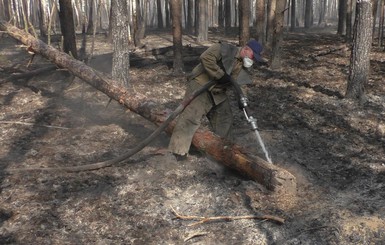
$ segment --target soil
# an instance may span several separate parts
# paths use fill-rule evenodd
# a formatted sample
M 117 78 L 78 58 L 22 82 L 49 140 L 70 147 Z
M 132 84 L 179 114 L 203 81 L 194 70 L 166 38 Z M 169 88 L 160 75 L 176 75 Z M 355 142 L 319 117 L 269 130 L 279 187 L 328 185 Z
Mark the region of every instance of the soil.
M 253 84 L 246 87 L 252 113 L 258 120 L 259 130 L 274 164 L 289 171 L 296 177 L 298 190 L 292 206 L 284 205 L 261 185 L 214 161 L 203 153 L 192 149 L 187 160 L 178 162 L 174 156 L 166 152 L 169 136 L 163 133 L 143 150 L 120 164 L 94 171 L 74 173 L 32 171 L 10 174 L 4 170 L 12 168 L 73 166 L 107 160 L 120 155 L 149 135 L 156 128 L 153 124 L 129 111 L 77 78 L 68 75 L 66 71 L 57 71 L 17 80 L 3 80 L 9 75 L 47 66 L 49 62 L 37 54 L 28 66 L 31 57 L 19 43 L 4 34 L 0 38 L 0 139 L 1 143 L 0 154 L 0 244 L 303 244 L 384 244 L 385 240 L 385 54 L 375 45 L 371 54 L 371 73 L 366 88 L 366 101 L 360 104 L 344 99 L 349 69 L 350 50 L 343 47 L 345 41 L 329 29 L 312 29 L 307 31 L 290 32 L 285 34 L 282 53 L 282 69 L 274 70 L 265 66 L 256 66 L 253 72 Z M 172 38 L 169 32 L 153 31 L 143 40 L 144 48 L 132 50 L 130 66 L 132 89 L 171 109 L 175 108 L 184 95 L 185 77 L 172 74 L 172 50 L 165 48 L 172 46 Z M 235 141 L 264 159 L 254 134 L 233 100 L 234 107 Z M 102 34 L 96 38 L 95 53 L 89 65 L 108 75 L 111 71 L 111 46 Z M 181 215 L 207 217 L 257 215 L 272 215 L 286 219 L 282 225 L 270 220 L 251 219 L 223 220 L 197 224 L 192 220 L 177 219 L 173 210 Z M 219 32 L 211 29 L 209 42 L 199 43 L 186 34 L 184 42 L 185 48 L 200 51 L 224 37 Z M 187 73 L 198 62 L 197 57 L 185 55 L 185 67 Z M 227 41 L 236 42 L 236 36 L 226 36 Z M 161 55 L 154 51 L 165 50 Z

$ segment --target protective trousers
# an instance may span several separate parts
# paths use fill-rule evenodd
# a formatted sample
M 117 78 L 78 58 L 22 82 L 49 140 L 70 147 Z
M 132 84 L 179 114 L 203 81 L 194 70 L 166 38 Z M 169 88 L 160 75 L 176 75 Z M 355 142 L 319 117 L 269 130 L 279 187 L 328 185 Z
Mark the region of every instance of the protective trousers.
M 214 132 L 221 137 L 223 137 L 232 140 L 232 132 L 233 116 L 228 98 L 226 98 L 218 104 L 215 104 L 211 92 L 207 91 L 195 98 L 185 109 L 179 116 L 169 144 L 169 150 L 174 153 L 183 155 L 189 152 L 192 140 L 194 134 L 201 124 L 202 117 L 206 115 Z M 194 79 L 188 83 L 185 97 L 201 87 Z M 225 94 L 221 95 L 225 97 Z

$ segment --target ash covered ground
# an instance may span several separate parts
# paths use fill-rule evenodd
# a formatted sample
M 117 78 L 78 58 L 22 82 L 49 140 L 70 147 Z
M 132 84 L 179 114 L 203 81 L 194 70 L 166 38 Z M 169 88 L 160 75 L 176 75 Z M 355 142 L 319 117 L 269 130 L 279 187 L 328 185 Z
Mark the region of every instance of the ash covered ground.
M 8 168 L 71 166 L 103 161 L 119 156 L 148 136 L 156 128 L 153 124 L 129 111 L 77 78 L 70 77 L 65 71 L 56 71 L 26 79 L 2 81 L 0 85 L 0 166 L 2 170 L 0 177 L 0 244 L 313 244 L 383 244 L 385 240 L 385 158 L 384 154 L 385 134 L 385 54 L 375 46 L 371 55 L 371 73 L 367 89 L 367 103 L 359 105 L 343 99 L 349 67 L 350 50 L 338 48 L 344 41 L 331 32 L 313 31 L 286 33 L 283 44 L 283 68 L 276 72 L 267 67 L 257 67 L 253 73 L 253 84 L 246 88 L 252 113 L 257 118 L 261 135 L 275 164 L 296 176 L 298 191 L 291 205 L 285 205 L 261 185 L 212 160 L 206 155 L 193 149 L 188 161 L 178 162 L 172 155 L 164 153 L 170 137 L 163 133 L 144 149 L 127 160 L 111 167 L 93 171 L 75 173 L 27 171 L 15 174 L 5 173 Z M 132 89 L 171 109 L 176 108 L 184 93 L 185 78 L 173 76 L 171 70 L 172 54 L 155 55 L 151 50 L 170 46 L 173 38 L 167 33 L 155 32 L 149 34 L 144 40 L 146 50 L 135 50 L 132 55 L 131 69 Z M 50 63 L 37 55 L 31 65 L 27 67 L 30 57 L 20 44 L 3 33 L 0 42 L 0 74 L 2 79 L 16 72 L 32 70 Z M 263 158 L 259 145 L 234 100 L 236 142 Z M 211 222 L 195 225 L 193 221 L 175 219 L 174 210 L 181 215 L 212 217 L 221 216 L 272 215 L 286 219 L 283 225 L 267 220 L 242 220 Z M 89 65 L 108 74 L 111 70 L 111 47 L 102 35 L 97 38 L 95 54 Z M 199 44 L 187 36 L 183 43 L 190 48 L 202 50 L 222 37 L 211 31 L 210 41 Z M 186 70 L 191 70 L 197 61 L 194 57 L 185 56 Z M 236 37 L 227 37 L 228 41 L 236 41 Z

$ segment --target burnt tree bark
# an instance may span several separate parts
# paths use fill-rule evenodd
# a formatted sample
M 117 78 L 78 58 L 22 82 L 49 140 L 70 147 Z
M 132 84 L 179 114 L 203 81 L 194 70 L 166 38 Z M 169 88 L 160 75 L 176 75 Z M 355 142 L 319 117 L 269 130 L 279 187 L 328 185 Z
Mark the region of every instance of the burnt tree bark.
M 173 46 L 174 50 L 173 71 L 174 75 L 183 74 L 184 67 L 183 63 L 182 54 L 182 47 L 183 49 L 182 40 L 182 9 L 181 0 L 171 0 L 170 3 L 171 12 L 172 24 Z
M 59 0 L 60 8 L 59 14 L 61 30 L 64 40 L 63 45 L 63 49 L 65 53 L 71 53 L 74 58 L 77 59 L 76 37 L 75 32 L 73 17 L 72 7 L 71 2 L 70 0 Z
M 194 1 L 192 0 L 188 0 L 187 4 L 188 4 L 187 12 L 187 16 L 186 29 L 187 33 L 192 34 L 194 34 L 194 28 L 193 30 L 194 24 Z
M 197 0 L 195 4 L 195 11 L 196 9 L 195 16 L 195 21 L 196 19 L 195 26 L 196 24 L 195 32 L 197 39 L 198 42 L 207 41 L 208 39 L 208 2 L 204 0 Z
M 158 23 L 157 21 L 158 25 L 158 28 L 161 29 L 164 27 L 163 21 L 163 17 L 162 2 L 161 0 L 157 0 L 157 13 Z
M 256 20 L 255 27 L 256 32 L 255 39 L 264 45 L 266 40 L 265 37 L 265 17 L 266 13 L 265 8 L 265 0 L 260 0 L 256 2 L 255 12 L 256 16 Z
M 275 11 L 276 11 L 273 23 L 274 23 L 274 29 L 272 33 L 271 42 L 272 51 L 271 64 L 271 68 L 273 69 L 277 69 L 281 68 L 281 54 L 283 34 L 284 28 L 283 29 L 284 23 L 284 16 L 286 0 L 276 0 L 276 2 Z
M 39 15 L 39 25 L 40 35 L 43 40 L 46 40 L 47 36 L 47 32 L 46 15 L 44 8 L 44 6 L 42 0 L 39 0 L 38 17 Z
M 224 16 L 225 28 L 225 32 L 226 34 L 231 31 L 231 25 L 232 27 L 231 19 L 232 21 L 231 14 L 231 0 L 225 0 L 224 12 L 225 12 Z
M 14 38 L 29 46 L 34 52 L 39 54 L 48 59 L 60 67 L 65 68 L 74 75 L 82 79 L 89 84 L 137 114 L 158 125 L 166 120 L 168 114 L 166 109 L 162 108 L 146 98 L 144 95 L 135 93 L 113 83 L 94 70 L 83 63 L 56 49 L 35 38 L 31 35 L 17 28 L 0 20 L 0 30 L 5 31 Z M 210 155 L 219 162 L 242 173 L 252 179 L 262 184 L 267 188 L 277 193 L 295 195 L 296 191 L 296 181 L 294 176 L 285 170 L 273 165 L 258 157 L 252 155 L 240 147 L 222 139 L 204 127 L 200 127 L 195 134 L 192 142 L 194 146 Z M 166 132 L 171 133 L 175 124 L 173 121 L 166 129 Z
M 304 26 L 305 28 L 309 28 L 313 26 L 313 0 L 306 0 L 305 3 L 305 21 Z
M 95 0 L 91 0 L 90 5 L 89 15 L 88 19 L 87 34 L 92 34 L 94 29 L 94 10 Z
M 119 85 L 128 88 L 129 86 L 130 75 L 129 70 L 130 66 L 129 59 L 129 37 L 128 28 L 129 24 L 128 15 L 127 1 L 123 0 L 117 0 L 111 2 L 112 14 L 113 16 L 111 26 L 112 24 L 112 38 L 113 47 L 112 72 L 112 76 L 115 81 L 119 83 Z
M 347 87 L 346 96 L 347 98 L 352 99 L 359 102 L 364 102 L 365 100 L 364 88 L 368 80 L 370 68 L 370 54 L 372 39 L 372 15 L 371 4 L 370 0 L 357 0 L 357 10 L 355 19 L 353 39 L 353 45 L 351 55 L 348 83 Z
M 250 30 L 249 26 L 250 16 L 250 1 L 240 1 L 239 4 L 239 45 L 242 46 L 246 45 L 246 44 L 250 38 Z

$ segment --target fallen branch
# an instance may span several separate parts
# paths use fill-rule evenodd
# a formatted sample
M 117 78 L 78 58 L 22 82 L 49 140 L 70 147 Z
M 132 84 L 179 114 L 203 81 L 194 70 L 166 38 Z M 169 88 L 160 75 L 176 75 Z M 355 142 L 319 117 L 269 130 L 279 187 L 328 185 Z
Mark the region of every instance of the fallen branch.
M 210 234 L 207 232 L 197 232 L 192 234 L 191 234 L 187 237 L 184 239 L 184 243 L 185 242 L 192 239 L 196 237 L 208 235 L 206 234 Z
M 60 129 L 70 129 L 66 127 L 65 127 L 49 125 L 44 125 L 32 123 L 27 122 L 13 121 L 0 121 L 0 124 L 14 124 L 25 125 L 29 125 L 41 127 L 53 128 Z
M 326 50 L 321 51 L 314 54 L 309 55 L 310 58 L 314 58 L 327 55 L 330 54 L 341 51 L 348 51 L 349 49 L 349 47 L 345 44 L 343 44 L 336 47 L 332 47 Z
M 256 215 L 236 216 L 217 216 L 211 217 L 191 216 L 187 216 L 177 213 L 173 207 L 171 207 L 171 209 L 173 213 L 176 217 L 176 219 L 187 220 L 198 220 L 198 222 L 193 223 L 187 226 L 193 226 L 210 222 L 230 221 L 244 219 L 251 219 L 268 220 L 273 221 L 279 224 L 284 224 L 285 219 L 276 216 L 268 215 Z
M 21 73 L 16 73 L 12 74 L 9 76 L 3 79 L 1 82 L 5 82 L 14 80 L 24 78 L 30 78 L 30 77 L 38 75 L 49 71 L 54 70 L 57 68 L 55 65 L 50 65 L 50 66 L 37 69 L 36 69 L 32 71 Z

